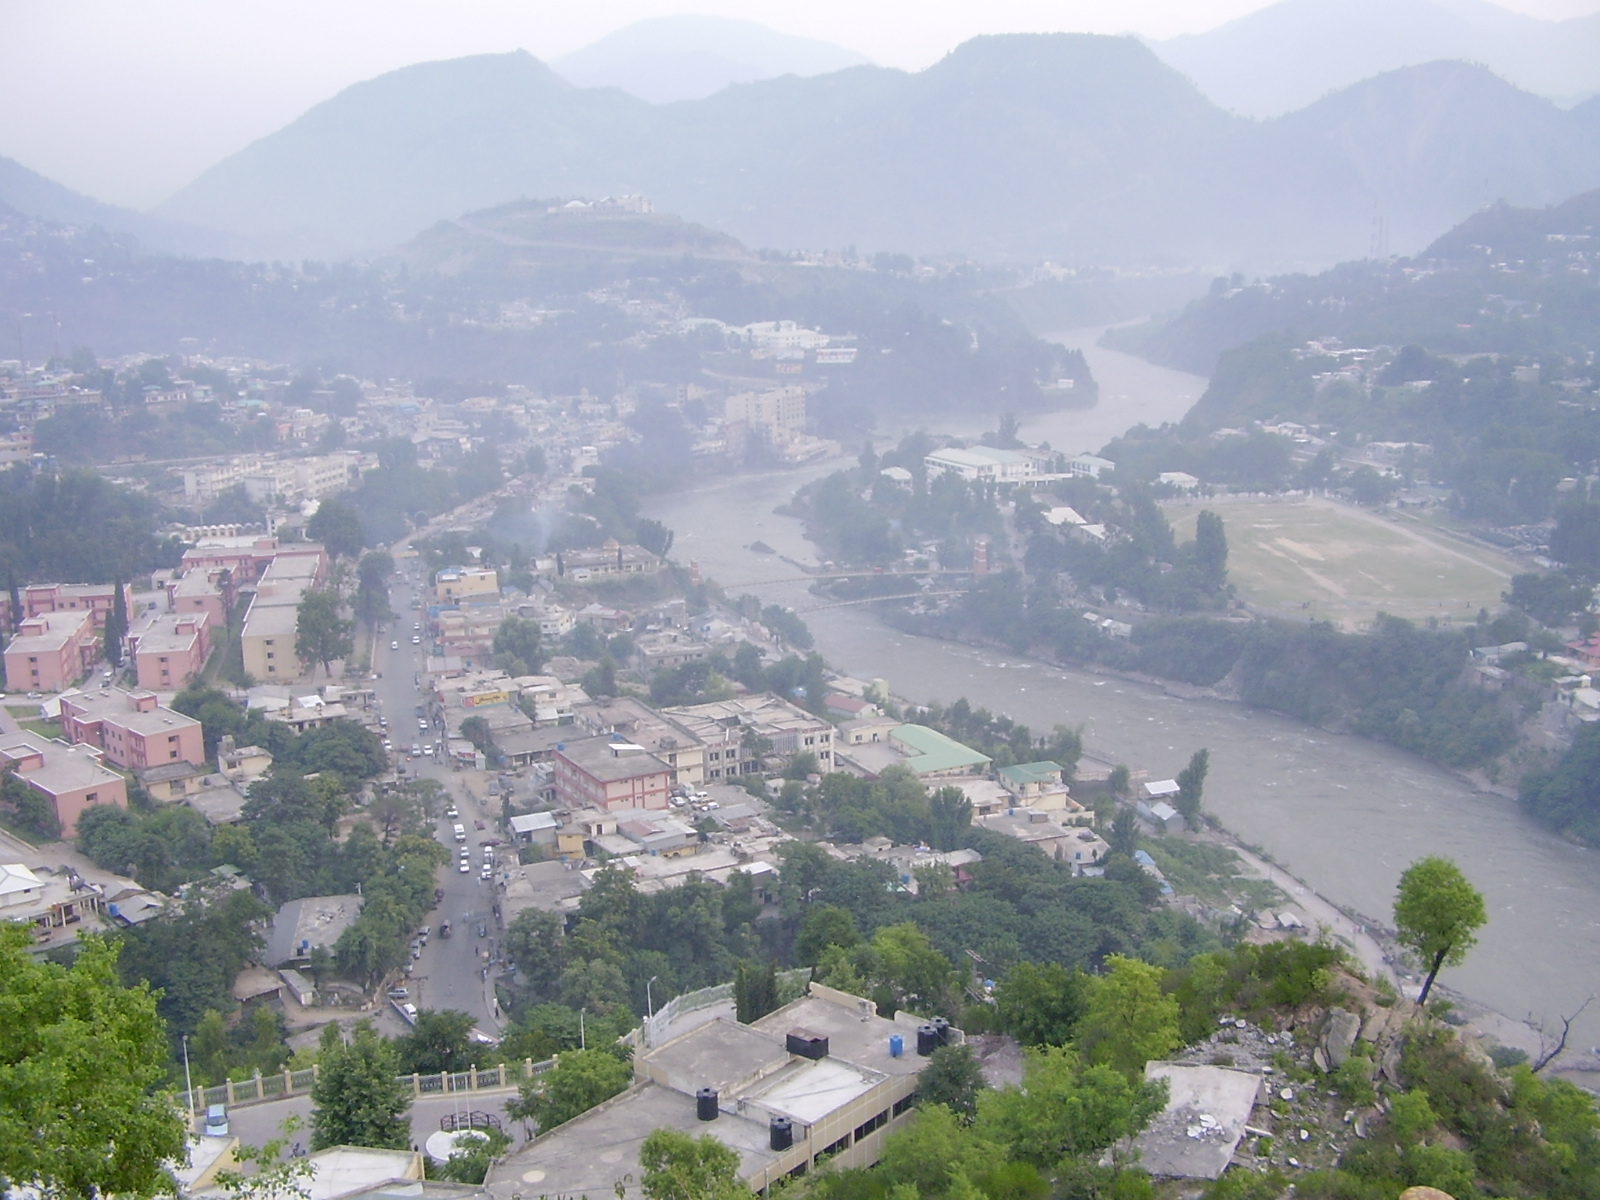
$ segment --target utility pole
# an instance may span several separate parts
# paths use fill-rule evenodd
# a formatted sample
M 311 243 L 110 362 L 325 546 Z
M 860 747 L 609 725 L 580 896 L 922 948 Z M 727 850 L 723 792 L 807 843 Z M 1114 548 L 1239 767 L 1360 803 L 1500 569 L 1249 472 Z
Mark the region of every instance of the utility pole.
M 182 1037 L 182 1047 L 184 1063 L 186 1089 L 190 1119 L 190 1133 L 194 1132 L 196 1116 L 188 1050 L 187 1045 L 189 1035 L 185 1034 Z
M 657 981 L 658 976 L 652 976 L 647 982 L 647 1019 L 653 1019 L 653 1003 L 651 989 L 653 983 Z

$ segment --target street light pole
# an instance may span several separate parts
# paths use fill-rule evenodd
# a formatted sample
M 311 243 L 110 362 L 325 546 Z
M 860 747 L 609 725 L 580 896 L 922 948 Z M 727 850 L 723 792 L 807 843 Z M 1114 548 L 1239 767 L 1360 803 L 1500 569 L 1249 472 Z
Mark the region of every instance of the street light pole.
M 188 1034 L 183 1034 L 182 1039 L 182 1046 L 187 1097 L 190 1115 L 190 1132 L 193 1133 L 196 1116 L 188 1050 L 187 1046 Z
M 580 1008 L 580 1049 L 586 1050 L 586 1039 L 585 1020 L 586 1008 Z
M 647 982 L 647 1019 L 653 1020 L 653 1003 L 651 991 L 651 987 L 658 978 L 658 976 L 652 976 Z

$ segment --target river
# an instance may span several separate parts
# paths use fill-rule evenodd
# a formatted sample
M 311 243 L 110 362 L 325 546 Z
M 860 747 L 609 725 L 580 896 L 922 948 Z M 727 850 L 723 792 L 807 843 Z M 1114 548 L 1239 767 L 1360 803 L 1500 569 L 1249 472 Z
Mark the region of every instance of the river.
M 1166 778 L 1175 775 L 1200 746 L 1212 755 L 1204 802 L 1238 837 L 1259 846 L 1333 902 L 1388 923 L 1398 874 L 1415 858 L 1438 853 L 1455 859 L 1485 896 L 1491 918 L 1465 965 L 1442 972 L 1441 982 L 1511 1017 L 1553 1021 L 1600 988 L 1600 881 L 1592 852 L 1569 845 L 1528 821 L 1513 801 L 1479 792 L 1446 771 L 1371 740 L 1330 734 L 1277 715 L 1222 701 L 1176 698 L 1153 686 L 1047 665 L 1001 652 L 906 635 L 881 623 L 866 606 L 817 611 L 806 616 L 821 652 L 835 668 L 861 678 L 885 677 L 895 693 L 916 701 L 967 699 L 1043 731 L 1058 723 L 1083 727 L 1088 753 Z M 799 573 L 778 557 L 748 550 L 757 540 L 799 563 L 817 560 L 797 521 L 774 513 L 802 483 L 842 466 L 838 461 L 791 472 L 745 475 L 709 481 L 656 502 L 652 514 L 676 531 L 675 557 L 693 559 L 729 591 Z M 1094 331 L 1080 331 L 1058 339 L 1084 348 L 1101 387 L 1101 401 L 1093 410 L 1064 412 L 1026 421 L 1022 434 L 1069 452 L 1097 448 L 1133 424 L 1178 420 L 1203 390 L 1206 381 L 1093 346 Z M 802 581 L 753 587 L 765 600 L 803 609 L 816 602 Z M 1593 1008 L 1576 1022 L 1570 1046 L 1580 1052 L 1600 1041 L 1600 1012 Z

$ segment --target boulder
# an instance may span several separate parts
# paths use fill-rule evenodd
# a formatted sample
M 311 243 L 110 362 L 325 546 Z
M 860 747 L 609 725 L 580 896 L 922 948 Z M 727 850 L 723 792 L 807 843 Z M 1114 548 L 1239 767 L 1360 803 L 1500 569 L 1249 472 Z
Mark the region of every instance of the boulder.
M 1350 1050 L 1361 1033 L 1361 1021 L 1359 1016 L 1341 1008 L 1334 1008 L 1329 1011 L 1327 1022 L 1321 1040 L 1321 1046 L 1332 1069 L 1341 1066 L 1349 1056 Z

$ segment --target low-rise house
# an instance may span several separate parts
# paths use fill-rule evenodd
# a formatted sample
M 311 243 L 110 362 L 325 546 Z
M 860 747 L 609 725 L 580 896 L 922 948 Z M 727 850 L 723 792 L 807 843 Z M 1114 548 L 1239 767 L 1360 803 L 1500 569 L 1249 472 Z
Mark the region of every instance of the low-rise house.
M 921 779 L 969 775 L 985 769 L 993 759 L 931 728 L 915 724 L 901 724 L 889 734 L 889 743 L 905 755 L 904 765 Z
M 22 782 L 47 800 L 63 837 L 70 838 L 76 835 L 78 821 L 84 812 L 95 805 L 112 804 L 125 809 L 128 804 L 125 777 L 108 769 L 101 762 L 102 750 L 85 744 L 74 745 L 25 732 L 11 734 L 0 733 L 0 769 L 11 767 Z
M 1047 811 L 1059 811 L 1069 808 L 1082 808 L 1071 799 L 1070 790 L 1064 780 L 1064 768 L 1058 763 L 1046 760 L 1000 768 L 997 773 L 1000 784 L 1014 799 L 1017 807 L 1026 807 Z
M 202 723 L 162 705 L 154 692 L 111 688 L 93 692 L 71 693 L 61 696 L 61 713 L 64 738 L 70 743 L 84 743 L 104 751 L 105 760 L 118 767 L 136 771 L 179 764 L 198 766 L 205 763 Z
M 1072 841 L 1081 830 L 1064 826 L 1051 819 L 1052 813 L 1025 809 L 1010 809 L 982 817 L 973 817 L 973 825 L 1000 833 L 1034 846 L 1059 862 L 1072 862 Z
M 272 919 L 262 957 L 263 965 L 275 968 L 300 964 L 309 961 L 312 950 L 320 948 L 332 951 L 339 938 L 360 914 L 364 902 L 362 896 L 345 894 L 302 898 L 282 905 Z
M 677 668 L 691 663 L 705 661 L 711 654 L 709 645 L 672 630 L 640 634 L 635 637 L 633 665 L 646 680 L 657 671 Z
M 576 867 L 576 863 L 570 859 L 566 861 L 552 860 L 516 866 L 507 871 L 500 885 L 499 901 L 504 921 L 509 925 L 522 910 L 531 908 L 564 914 L 576 911 L 582 895 L 591 886 L 588 877 Z
M 531 813 L 515 815 L 510 818 L 508 824 L 512 839 L 517 845 L 537 845 L 548 852 L 555 852 L 559 825 L 555 813 L 547 811 Z
M 104 888 L 86 881 L 70 870 L 54 871 L 29 867 L 21 863 L 0 863 L 0 920 L 33 925 L 38 938 L 44 941 L 102 912 L 104 901 Z

